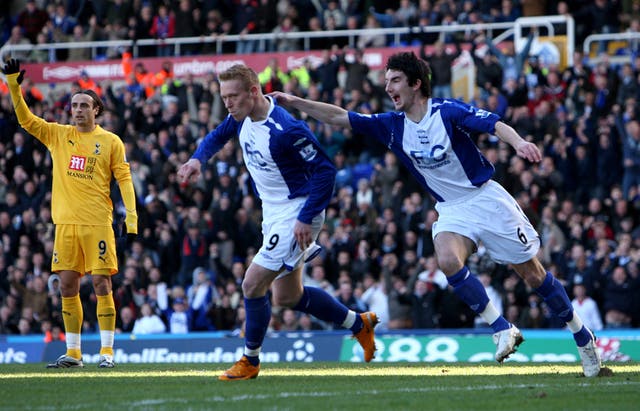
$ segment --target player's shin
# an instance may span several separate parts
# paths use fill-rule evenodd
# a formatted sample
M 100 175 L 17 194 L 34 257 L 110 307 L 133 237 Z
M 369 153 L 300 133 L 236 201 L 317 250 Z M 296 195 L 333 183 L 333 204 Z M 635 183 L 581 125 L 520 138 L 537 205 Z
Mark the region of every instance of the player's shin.
M 543 299 L 553 313 L 566 323 L 568 328 L 573 334 L 575 340 L 578 346 L 584 346 L 593 338 L 590 332 L 584 327 L 581 319 L 574 311 L 568 296 L 564 287 L 551 273 L 547 272 L 545 279 L 540 287 L 535 290 Z
M 482 284 L 465 266 L 455 274 L 447 278 L 448 282 L 454 289 L 455 294 L 471 308 L 476 313 L 482 317 L 484 321 L 490 325 L 495 333 L 511 327 L 508 321 L 501 315 L 490 301 L 488 296 Z
M 101 339 L 101 345 L 100 354 L 104 356 L 104 354 L 113 356 L 113 350 L 116 319 L 116 311 L 114 302 L 112 292 L 106 295 L 97 295 L 97 315 Z
M 259 355 L 271 317 L 271 306 L 267 296 L 253 298 L 245 298 L 246 321 L 245 336 L 245 355 L 251 364 L 256 366 L 259 362 Z
M 73 297 L 62 297 L 62 306 L 63 320 L 65 328 L 67 350 L 66 355 L 78 359 L 82 359 L 81 346 L 81 330 L 83 319 L 82 303 L 79 294 Z

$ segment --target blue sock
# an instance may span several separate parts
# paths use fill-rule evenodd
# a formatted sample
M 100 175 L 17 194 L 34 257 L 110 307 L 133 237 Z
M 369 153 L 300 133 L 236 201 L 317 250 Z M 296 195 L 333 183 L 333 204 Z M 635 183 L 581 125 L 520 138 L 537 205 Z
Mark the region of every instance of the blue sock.
M 584 325 L 579 331 L 573 334 L 574 339 L 576 342 L 577 346 L 582 347 L 589 343 L 592 339 L 592 334 Z
M 255 350 L 261 347 L 271 318 L 271 306 L 267 296 L 253 298 L 244 298 L 246 315 L 245 336 L 245 344 L 248 349 Z M 259 355 L 251 356 L 247 355 L 249 362 L 254 366 L 259 364 Z
M 324 290 L 316 287 L 305 286 L 300 301 L 292 309 L 310 314 L 323 321 L 330 322 L 340 326 L 343 323 L 347 316 L 349 309 L 338 301 Z M 350 330 L 357 333 L 363 326 L 362 319 L 357 314 L 355 321 Z
M 466 266 L 451 277 L 447 277 L 449 283 L 454 289 L 454 293 L 472 309 L 475 313 L 480 314 L 484 311 L 490 301 L 482 283 L 473 275 L 469 271 Z M 511 324 L 501 315 L 490 324 L 493 331 L 498 332 L 510 328 Z
M 475 276 L 471 274 L 466 266 L 451 277 L 447 277 L 448 282 L 454 289 L 454 293 L 472 309 L 475 313 L 479 314 L 483 312 L 489 302 L 489 298 L 482 284 Z
M 567 323 L 571 321 L 573 317 L 573 308 L 566 292 L 566 291 L 560 282 L 555 279 L 551 273 L 547 272 L 545 279 L 540 287 L 534 291 L 543 298 L 550 310 L 564 322 Z

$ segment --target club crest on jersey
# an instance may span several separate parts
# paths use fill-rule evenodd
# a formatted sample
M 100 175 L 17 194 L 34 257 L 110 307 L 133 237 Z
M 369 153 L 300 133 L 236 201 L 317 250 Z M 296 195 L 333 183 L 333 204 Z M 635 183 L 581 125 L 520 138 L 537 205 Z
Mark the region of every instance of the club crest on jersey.
M 100 153 L 100 149 L 101 147 L 100 143 L 96 142 L 95 145 L 95 147 L 94 154 L 99 155 Z
M 487 111 L 482 109 L 477 109 L 475 116 L 481 118 L 485 118 L 489 117 L 490 113 L 490 112 Z
M 70 161 L 68 168 L 71 170 L 78 171 L 83 171 L 85 170 L 86 162 L 86 157 L 74 155 L 72 155 Z

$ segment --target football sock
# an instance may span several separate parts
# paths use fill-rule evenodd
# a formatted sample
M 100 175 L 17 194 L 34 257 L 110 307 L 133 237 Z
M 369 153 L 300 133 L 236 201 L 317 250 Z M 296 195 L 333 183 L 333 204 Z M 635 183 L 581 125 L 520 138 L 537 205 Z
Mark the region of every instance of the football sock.
M 572 333 L 577 345 L 582 346 L 586 345 L 592 338 L 592 334 L 583 324 L 581 319 L 574 311 L 565 289 L 562 285 L 551 273 L 547 272 L 545 279 L 540 287 L 535 290 L 544 300 L 552 312 L 565 322 Z
M 537 294 L 543 298 L 550 310 L 564 322 L 569 323 L 573 318 L 574 314 L 572 305 L 564 288 L 560 282 L 555 279 L 551 273 L 547 272 L 545 279 L 540 287 L 535 290 Z M 571 330 L 575 332 L 576 330 Z
M 352 311 L 338 301 L 328 293 L 322 289 L 315 287 L 304 286 L 302 297 L 293 309 L 299 311 L 312 315 L 321 320 L 339 325 L 349 329 L 355 333 L 359 331 L 363 325 L 362 319 Z
M 580 330 L 577 332 L 573 334 L 574 339 L 576 342 L 577 346 L 582 347 L 588 344 L 592 339 L 592 333 L 584 326 L 582 326 Z
M 66 344 L 67 348 L 66 355 L 67 355 L 77 359 L 82 359 L 81 346 L 81 330 L 83 319 L 83 314 L 81 300 L 78 293 L 75 297 L 62 297 L 62 308 L 63 320 L 65 328 Z
M 261 297 L 244 299 L 246 315 L 245 344 L 244 354 L 252 365 L 258 365 L 259 361 L 259 355 L 261 348 L 271 317 L 271 306 L 267 295 Z
M 116 312 L 112 292 L 103 296 L 97 295 L 97 315 L 100 332 L 101 344 L 100 355 L 109 355 L 113 356 L 113 350 L 115 329 L 116 317 Z
M 497 332 L 509 328 L 510 324 L 506 320 L 497 310 L 490 301 L 482 283 L 475 276 L 471 274 L 466 266 L 453 275 L 447 278 L 448 282 L 454 289 L 454 293 L 476 313 L 482 317 L 492 328 L 494 332 Z

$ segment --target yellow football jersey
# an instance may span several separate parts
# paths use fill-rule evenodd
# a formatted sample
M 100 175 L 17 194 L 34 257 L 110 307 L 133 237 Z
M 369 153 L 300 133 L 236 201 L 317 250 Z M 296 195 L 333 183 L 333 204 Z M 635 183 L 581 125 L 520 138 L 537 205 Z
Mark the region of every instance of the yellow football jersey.
M 118 136 L 98 126 L 90 133 L 79 133 L 75 126 L 47 122 L 30 112 L 24 100 L 15 105 L 17 116 L 22 127 L 46 146 L 51 153 L 53 165 L 52 216 L 54 224 L 102 225 L 112 225 L 113 204 L 110 198 L 112 175 L 116 178 L 121 188 L 125 187 L 133 193 L 133 187 L 129 165 L 126 159 L 124 144 Z M 132 211 L 135 213 L 135 200 Z M 14 100 L 22 100 L 21 96 Z

